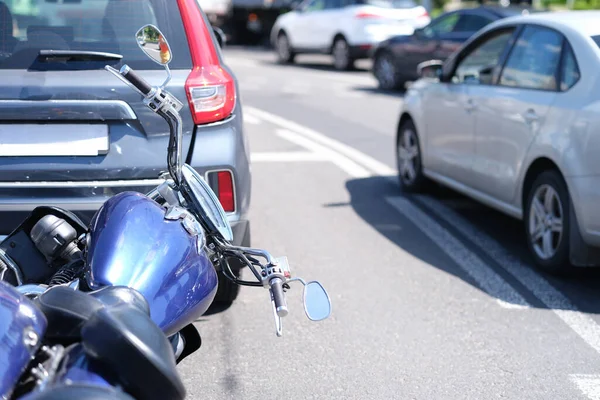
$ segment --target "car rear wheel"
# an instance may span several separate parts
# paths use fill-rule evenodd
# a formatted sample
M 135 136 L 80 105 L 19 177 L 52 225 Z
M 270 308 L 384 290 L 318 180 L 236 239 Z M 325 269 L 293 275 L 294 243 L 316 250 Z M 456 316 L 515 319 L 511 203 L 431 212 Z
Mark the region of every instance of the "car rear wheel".
M 295 58 L 295 54 L 292 49 L 290 44 L 289 39 L 286 34 L 283 32 L 279 34 L 277 39 L 276 46 L 278 61 L 281 63 L 293 63 Z
M 561 175 L 556 170 L 549 170 L 542 173 L 537 177 L 528 193 L 524 215 L 524 221 L 528 247 L 535 260 L 537 266 L 541 269 L 551 273 L 563 273 L 570 269 L 569 256 L 569 241 L 570 225 L 569 214 L 570 200 L 567 187 Z
M 427 178 L 423 175 L 422 168 L 422 162 L 420 145 L 416 129 L 412 120 L 408 119 L 401 123 L 398 131 L 397 142 L 397 165 L 400 183 L 403 189 L 408 192 L 417 192 L 423 189 L 427 182 Z
M 352 69 L 354 65 L 354 61 L 351 57 L 350 52 L 350 48 L 347 42 L 344 38 L 338 37 L 334 42 L 332 52 L 333 57 L 333 61 L 335 69 L 342 71 Z
M 386 51 L 377 55 L 373 64 L 373 71 L 381 89 L 388 90 L 392 90 L 400 88 L 402 84 L 398 78 L 393 56 L 392 54 Z

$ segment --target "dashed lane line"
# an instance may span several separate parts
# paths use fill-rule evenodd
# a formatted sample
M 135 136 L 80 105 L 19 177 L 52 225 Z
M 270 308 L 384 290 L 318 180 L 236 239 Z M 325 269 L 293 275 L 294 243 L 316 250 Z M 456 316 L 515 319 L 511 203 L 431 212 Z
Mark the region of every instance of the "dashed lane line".
M 287 130 L 291 131 L 326 147 L 334 151 L 373 172 L 368 174 L 370 176 L 384 176 L 395 175 L 396 171 L 385 164 L 339 141 L 332 139 L 325 135 L 295 122 L 259 109 L 249 106 L 245 106 L 245 110 L 255 116 Z
M 551 310 L 568 326 L 592 348 L 600 354 L 600 326 L 589 316 L 581 312 L 569 299 L 529 266 L 520 261 L 494 239 L 474 226 L 454 211 L 440 202 L 426 196 L 417 196 L 420 201 L 435 214 L 450 224 L 474 244 L 485 251 L 503 268 L 539 299 L 547 308 Z
M 424 233 L 438 246 L 465 272 L 475 280 L 481 289 L 494 298 L 499 305 L 504 308 L 526 308 L 531 306 L 513 287 L 494 271 L 491 267 L 453 235 L 406 198 L 402 197 L 386 197 L 386 201 Z

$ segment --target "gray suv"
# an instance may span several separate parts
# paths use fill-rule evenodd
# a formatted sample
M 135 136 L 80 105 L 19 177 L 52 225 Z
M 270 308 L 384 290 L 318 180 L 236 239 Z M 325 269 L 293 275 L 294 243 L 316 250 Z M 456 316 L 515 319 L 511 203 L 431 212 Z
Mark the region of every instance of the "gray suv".
M 243 121 L 237 81 L 231 70 L 224 64 L 216 37 L 205 15 L 195 0 L 1 0 L 0 5 L 0 236 L 10 233 L 32 209 L 40 205 L 53 205 L 73 211 L 87 223 L 93 214 L 106 199 L 119 192 L 132 190 L 145 193 L 158 183 L 160 173 L 167 170 L 166 160 L 169 131 L 166 122 L 145 107 L 140 96 L 112 77 L 103 68 L 108 64 L 118 69 L 125 62 L 152 84 L 161 83 L 165 77 L 164 69 L 147 58 L 138 46 L 135 34 L 142 25 L 151 24 L 158 26 L 169 42 L 172 51 L 170 91 L 188 105 L 182 111 L 186 162 L 199 171 L 217 193 L 233 227 L 235 244 L 250 246 L 250 227 L 247 218 L 251 189 L 248 148 L 243 129 Z M 231 303 L 237 295 L 238 286 L 222 278 L 215 302 Z

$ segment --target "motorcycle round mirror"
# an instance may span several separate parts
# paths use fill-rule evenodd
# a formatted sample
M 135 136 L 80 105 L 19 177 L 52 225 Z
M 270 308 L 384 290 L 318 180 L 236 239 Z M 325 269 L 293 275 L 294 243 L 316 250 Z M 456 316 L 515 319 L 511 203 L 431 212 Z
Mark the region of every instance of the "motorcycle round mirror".
M 305 312 L 308 318 L 313 321 L 318 321 L 326 319 L 330 315 L 331 309 L 331 303 L 328 294 L 320 283 L 316 281 L 313 281 L 306 284 L 304 288 L 304 296 L 303 294 Z
M 148 24 L 140 28 L 136 35 L 136 38 L 138 45 L 149 58 L 161 65 L 166 65 L 170 63 L 172 57 L 170 47 L 166 39 L 160 30 L 156 26 Z

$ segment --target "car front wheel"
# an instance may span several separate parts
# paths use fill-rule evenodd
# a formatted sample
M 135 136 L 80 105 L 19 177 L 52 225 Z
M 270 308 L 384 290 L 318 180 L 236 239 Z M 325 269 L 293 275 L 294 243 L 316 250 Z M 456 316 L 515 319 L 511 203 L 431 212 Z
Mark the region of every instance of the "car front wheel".
M 423 175 L 422 168 L 422 164 L 421 149 L 417 132 L 413 121 L 409 119 L 403 122 L 398 129 L 397 144 L 397 165 L 400 184 L 405 191 L 410 192 L 417 192 L 423 189 L 428 179 Z
M 276 46 L 278 61 L 285 64 L 294 62 L 295 56 L 290 44 L 289 39 L 286 34 L 282 32 L 277 39 Z
M 555 170 L 550 170 L 542 173 L 537 177 L 528 193 L 524 215 L 524 219 L 527 241 L 529 249 L 534 258 L 537 265 L 541 269 L 551 273 L 564 273 L 570 268 L 569 257 L 569 241 L 570 225 L 569 212 L 570 200 L 568 190 L 565 182 L 561 175 Z

